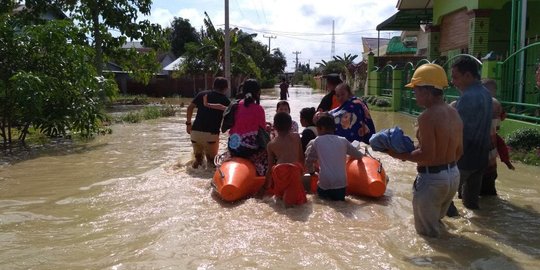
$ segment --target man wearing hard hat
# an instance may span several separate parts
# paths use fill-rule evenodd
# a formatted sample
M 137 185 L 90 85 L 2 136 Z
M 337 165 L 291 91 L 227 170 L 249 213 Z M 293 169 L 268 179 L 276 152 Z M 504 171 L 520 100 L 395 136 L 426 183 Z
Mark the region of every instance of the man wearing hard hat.
M 443 100 L 443 89 L 448 86 L 447 76 L 443 68 L 435 64 L 425 64 L 416 69 L 410 83 L 405 86 L 412 88 L 418 105 L 426 109 L 418 116 L 417 138 L 419 143 L 416 149 L 409 153 L 396 153 L 390 150 L 388 152 L 392 157 L 417 163 L 417 176 L 413 186 L 413 210 L 415 229 L 420 234 L 432 237 L 437 237 L 441 234 L 442 225 L 441 220 L 446 214 L 448 208 L 459 187 L 460 174 L 456 164 L 462 153 L 462 140 L 463 124 L 458 112 Z

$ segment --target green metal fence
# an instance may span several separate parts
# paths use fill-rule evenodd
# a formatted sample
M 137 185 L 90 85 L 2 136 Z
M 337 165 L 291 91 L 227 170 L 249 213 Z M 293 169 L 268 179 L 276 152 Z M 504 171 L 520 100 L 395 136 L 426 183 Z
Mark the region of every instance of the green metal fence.
M 392 92 L 393 72 L 395 68 L 394 66 L 390 65 L 385 65 L 381 70 L 379 79 L 381 83 L 381 86 L 379 95 L 381 96 L 392 97 Z
M 522 48 L 511 55 L 504 61 L 498 64 L 498 68 L 500 72 L 500 84 L 498 97 L 504 108 L 508 113 L 509 118 L 521 120 L 536 123 L 540 123 L 540 90 L 536 85 L 535 74 L 537 67 L 540 62 L 540 42 L 534 43 Z
M 525 47 L 510 56 L 503 62 L 498 62 L 495 68 L 496 80 L 499 86 L 497 96 L 510 119 L 520 120 L 535 124 L 540 124 L 540 90 L 536 85 L 535 74 L 537 66 L 540 64 L 540 42 Z M 426 59 L 422 59 L 415 64 L 411 62 L 406 63 L 403 68 L 397 69 L 402 72 L 401 93 L 398 110 L 409 114 L 416 115 L 420 114 L 423 109 L 416 105 L 416 101 L 411 89 L 404 87 L 411 79 L 415 69 L 422 65 L 431 62 Z M 449 103 L 459 98 L 460 92 L 451 83 L 451 65 L 460 57 L 472 57 L 479 65 L 482 69 L 483 62 L 471 55 L 465 54 L 454 55 L 442 65 L 446 72 L 451 86 L 445 90 L 445 100 Z M 392 85 L 393 73 L 397 68 L 391 65 L 387 65 L 378 71 L 380 86 L 377 91 L 380 96 L 392 97 Z

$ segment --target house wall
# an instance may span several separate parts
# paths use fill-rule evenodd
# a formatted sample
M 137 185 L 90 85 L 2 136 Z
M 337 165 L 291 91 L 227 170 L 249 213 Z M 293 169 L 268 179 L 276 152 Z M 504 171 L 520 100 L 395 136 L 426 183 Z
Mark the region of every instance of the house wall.
M 441 23 L 440 40 L 439 51 L 443 54 L 447 51 L 451 50 L 460 49 L 467 49 L 469 44 L 469 16 L 466 9 L 463 9 L 447 15 L 443 18 Z
M 490 20 L 489 31 L 489 35 L 488 48 L 501 58 L 505 58 L 508 56 L 509 48 L 510 31 L 511 3 L 509 2 L 500 9 L 495 9 L 491 10 L 490 18 L 495 18 Z
M 533 43 L 536 41 L 540 41 L 540 24 L 538 23 L 538 19 L 540 16 L 540 1 L 536 1 L 528 0 L 527 5 L 527 11 L 528 13 L 527 20 L 526 37 L 533 40 L 532 41 L 527 43 Z

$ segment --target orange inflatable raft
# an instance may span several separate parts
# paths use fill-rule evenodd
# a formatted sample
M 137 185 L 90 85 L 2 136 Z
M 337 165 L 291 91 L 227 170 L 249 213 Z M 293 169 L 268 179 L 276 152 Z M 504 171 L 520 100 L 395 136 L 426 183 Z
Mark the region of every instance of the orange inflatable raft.
M 226 161 L 219 165 L 218 165 L 212 181 L 212 185 L 221 198 L 225 201 L 231 202 L 243 199 L 255 195 L 265 183 L 265 176 L 257 176 L 255 167 L 252 162 L 246 159 L 235 157 L 230 160 Z
M 370 156 L 363 156 L 361 163 L 359 160 L 353 159 L 348 160 L 346 165 L 347 169 L 347 194 L 374 197 L 376 198 L 384 195 L 386 188 L 387 180 L 385 171 L 380 161 Z
M 354 195 L 372 197 L 376 198 L 384 195 L 386 188 L 387 180 L 385 172 L 380 161 L 370 156 L 364 156 L 361 163 L 360 161 L 355 159 L 349 159 L 346 164 L 347 184 L 347 189 L 346 191 L 348 195 Z M 317 175 L 310 177 L 310 184 L 311 192 L 316 193 L 317 189 L 318 176 Z

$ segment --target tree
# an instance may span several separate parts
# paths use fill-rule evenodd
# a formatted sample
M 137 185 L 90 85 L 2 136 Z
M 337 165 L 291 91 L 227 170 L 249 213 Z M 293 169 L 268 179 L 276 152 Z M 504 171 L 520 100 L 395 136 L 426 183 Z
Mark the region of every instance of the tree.
M 95 68 L 90 64 L 93 53 L 80 29 L 68 20 L 49 21 L 42 24 L 26 25 L 27 21 L 21 17 L 4 14 L 0 14 L 0 102 L 2 110 L 0 112 L 0 132 L 4 145 L 12 144 L 12 130 L 18 130 L 18 140 L 24 143 L 31 127 L 49 136 L 56 136 L 74 133 L 89 136 L 99 131 L 101 122 L 106 119 L 103 109 L 103 98 L 115 94 L 117 90 L 115 82 L 98 77 Z
M 343 57 L 337 56 L 333 56 L 333 59 L 338 62 L 341 67 L 342 67 L 342 71 L 346 76 L 345 81 L 350 84 L 351 84 L 352 80 L 351 74 L 349 71 L 349 67 L 353 65 L 355 63 L 353 62 L 358 56 L 359 55 L 344 54 Z
M 184 19 L 176 16 L 171 24 L 170 29 L 169 41 L 171 44 L 171 50 L 175 55 L 176 57 L 180 57 L 186 52 L 185 45 L 190 42 L 199 42 L 200 38 L 195 28 L 193 28 L 188 19 Z
M 40 0 L 27 0 L 25 3 L 29 9 L 37 9 L 48 2 L 62 10 L 66 10 L 82 29 L 92 37 L 92 46 L 94 49 L 94 66 L 98 75 L 101 76 L 103 72 L 104 60 L 109 57 L 119 58 L 127 56 L 119 50 L 124 43 L 129 39 L 134 40 L 142 40 L 143 45 L 156 51 L 167 47 L 166 38 L 166 34 L 159 25 L 150 23 L 148 20 L 139 20 L 139 14 L 146 15 L 150 15 L 152 0 L 54 0 L 50 1 Z M 149 73 L 155 73 L 156 64 L 142 60 L 137 64 L 149 64 L 135 67 L 141 72 L 145 71 Z M 132 52 L 127 57 L 136 57 L 140 55 Z M 110 31 L 115 31 L 114 36 Z
M 213 24 L 206 11 L 204 20 L 205 30 L 201 32 L 201 42 L 197 44 L 192 43 L 186 46 L 187 50 L 185 54 L 186 59 L 182 64 L 179 72 L 174 76 L 187 75 L 191 72 L 201 71 L 205 73 L 210 72 L 214 76 L 223 72 L 224 62 L 224 34 L 222 29 L 216 29 Z M 253 38 L 255 34 L 246 34 L 241 32 L 237 27 L 230 30 L 230 48 L 231 52 L 232 74 L 237 75 L 251 75 L 259 80 L 261 76 L 261 71 L 253 59 L 248 54 L 244 53 L 241 43 Z

